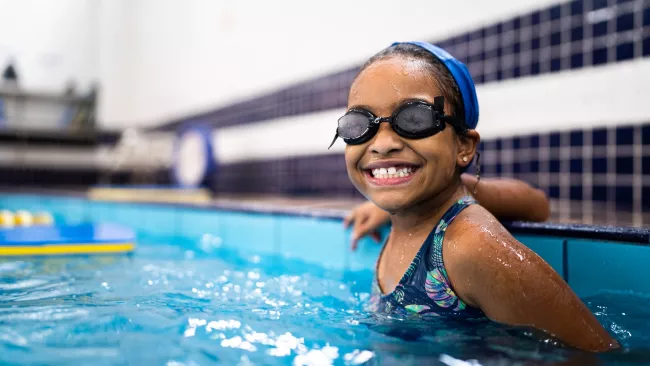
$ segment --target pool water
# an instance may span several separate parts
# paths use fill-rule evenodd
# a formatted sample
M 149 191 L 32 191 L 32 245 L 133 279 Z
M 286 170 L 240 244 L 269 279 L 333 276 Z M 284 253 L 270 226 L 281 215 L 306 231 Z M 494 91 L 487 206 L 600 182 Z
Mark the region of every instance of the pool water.
M 126 364 L 187 365 L 219 364 L 234 365 L 265 364 L 415 365 L 428 364 L 454 365 L 589 364 L 636 365 L 650 363 L 650 352 L 643 348 L 650 343 L 650 299 L 636 294 L 608 293 L 585 299 L 589 307 L 625 347 L 625 351 L 598 356 L 563 348 L 554 340 L 534 334 L 528 330 L 507 327 L 488 322 L 465 324 L 442 320 L 424 323 L 414 319 L 378 317 L 364 311 L 372 273 L 330 271 L 295 260 L 240 252 L 220 247 L 217 239 L 206 237 L 195 243 L 182 238 L 144 239 L 134 255 L 0 259 L 0 364 L 82 364 L 103 365 Z

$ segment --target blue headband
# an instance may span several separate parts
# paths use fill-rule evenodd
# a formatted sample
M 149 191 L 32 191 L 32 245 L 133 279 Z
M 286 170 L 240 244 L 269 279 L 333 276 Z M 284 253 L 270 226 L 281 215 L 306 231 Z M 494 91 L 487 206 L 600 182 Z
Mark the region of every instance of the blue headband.
M 418 46 L 428 51 L 444 64 L 453 77 L 457 84 L 462 98 L 464 110 L 464 118 L 466 126 L 470 129 L 475 129 L 478 123 L 479 115 L 479 108 L 475 86 L 472 78 L 467 68 L 463 63 L 456 59 L 443 49 L 431 44 L 424 42 L 395 42 L 393 45 L 406 43 Z

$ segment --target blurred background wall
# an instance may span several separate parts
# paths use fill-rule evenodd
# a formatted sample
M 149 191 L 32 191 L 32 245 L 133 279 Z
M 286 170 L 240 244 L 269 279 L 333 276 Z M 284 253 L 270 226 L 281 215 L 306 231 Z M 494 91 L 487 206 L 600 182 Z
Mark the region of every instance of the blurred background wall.
M 338 1 L 321 2 L 279 1 L 141 0 L 0 0 L 0 62 L 14 58 L 25 88 L 60 90 L 71 79 L 81 91 L 98 84 L 97 121 L 98 130 L 118 132 L 135 126 L 159 145 L 149 151 L 166 171 L 174 164 L 173 141 L 178 131 L 195 124 L 209 127 L 219 168 L 208 183 L 217 193 L 335 196 L 358 196 L 346 177 L 342 156 L 342 142 L 327 150 L 339 116 L 344 112 L 349 85 L 363 61 L 396 40 L 424 40 L 439 44 L 467 64 L 478 86 L 484 175 L 515 177 L 534 183 L 556 199 L 564 217 L 585 221 L 597 207 L 630 212 L 629 221 L 639 223 L 641 212 L 650 210 L 650 92 L 650 0 L 488 1 L 471 0 L 441 1 Z M 92 152 L 96 166 L 108 165 L 101 156 L 112 146 L 107 142 Z

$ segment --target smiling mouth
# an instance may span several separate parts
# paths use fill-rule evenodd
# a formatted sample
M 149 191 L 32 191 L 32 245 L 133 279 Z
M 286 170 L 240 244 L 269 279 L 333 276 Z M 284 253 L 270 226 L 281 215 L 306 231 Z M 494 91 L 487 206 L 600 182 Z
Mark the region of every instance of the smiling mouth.
M 414 166 L 395 166 L 393 167 L 383 168 L 379 168 L 371 169 L 367 170 L 373 178 L 381 179 L 385 179 L 400 178 L 407 177 L 413 174 L 418 168 Z
M 365 175 L 370 182 L 377 185 L 396 185 L 405 183 L 411 180 L 414 174 L 418 172 L 420 166 L 410 165 L 395 165 L 397 166 L 368 169 L 364 170 Z

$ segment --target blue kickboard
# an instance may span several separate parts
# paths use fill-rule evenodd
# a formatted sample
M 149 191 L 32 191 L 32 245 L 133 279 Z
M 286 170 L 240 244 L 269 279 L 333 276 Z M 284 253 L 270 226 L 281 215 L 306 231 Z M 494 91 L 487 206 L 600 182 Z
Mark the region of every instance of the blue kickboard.
M 135 232 L 131 229 L 121 225 L 103 223 L 99 224 L 88 223 L 76 225 L 36 226 L 29 227 L 7 228 L 0 229 L 0 246 L 8 246 L 62 244 L 101 244 L 134 242 L 136 238 Z

